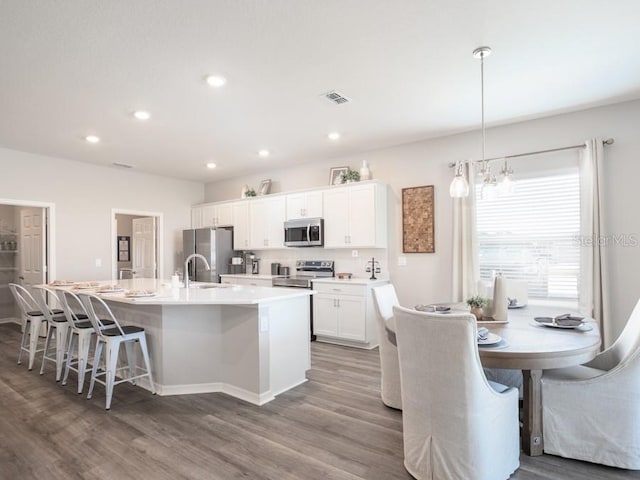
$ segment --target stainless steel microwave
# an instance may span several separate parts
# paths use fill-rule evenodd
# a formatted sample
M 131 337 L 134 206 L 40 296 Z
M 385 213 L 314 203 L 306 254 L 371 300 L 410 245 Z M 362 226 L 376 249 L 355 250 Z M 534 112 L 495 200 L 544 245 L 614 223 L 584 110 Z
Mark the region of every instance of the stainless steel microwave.
M 308 218 L 304 219 L 297 219 L 284 222 L 284 242 L 285 246 L 294 247 L 310 247 L 323 246 L 324 243 L 323 218 Z

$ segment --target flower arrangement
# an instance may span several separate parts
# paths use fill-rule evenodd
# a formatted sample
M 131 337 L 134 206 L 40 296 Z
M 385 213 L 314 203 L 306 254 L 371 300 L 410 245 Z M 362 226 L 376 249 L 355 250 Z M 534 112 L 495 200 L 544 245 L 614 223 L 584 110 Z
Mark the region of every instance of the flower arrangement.
M 247 190 L 245 195 L 247 196 L 245 197 L 255 197 L 256 195 L 255 189 L 251 188 Z
M 341 175 L 341 179 L 342 183 L 355 182 L 360 181 L 360 173 L 356 170 L 352 170 L 350 167 L 347 171 L 342 173 Z

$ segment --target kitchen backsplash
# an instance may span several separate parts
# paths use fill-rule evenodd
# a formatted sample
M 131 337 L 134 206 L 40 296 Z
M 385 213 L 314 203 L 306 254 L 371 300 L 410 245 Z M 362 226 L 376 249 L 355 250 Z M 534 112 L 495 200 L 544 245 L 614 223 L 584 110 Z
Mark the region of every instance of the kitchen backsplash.
M 290 248 L 283 250 L 255 250 L 254 252 L 260 259 L 259 267 L 261 274 L 270 274 L 270 264 L 276 262 L 284 266 L 290 267 L 291 274 L 295 275 L 295 261 L 300 260 L 335 260 L 335 273 L 352 273 L 355 277 L 368 278 L 371 274 L 366 272 L 367 263 L 374 256 L 380 267 L 380 273 L 376 274 L 376 278 L 389 278 L 388 262 L 385 249 L 357 249 L 358 257 L 353 257 L 351 249 L 296 248 Z

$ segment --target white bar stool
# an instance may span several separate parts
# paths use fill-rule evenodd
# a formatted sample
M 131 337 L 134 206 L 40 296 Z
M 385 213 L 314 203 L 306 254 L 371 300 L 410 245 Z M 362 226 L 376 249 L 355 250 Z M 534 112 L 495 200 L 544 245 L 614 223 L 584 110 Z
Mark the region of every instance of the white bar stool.
M 46 320 L 44 314 L 40 310 L 36 301 L 26 288 L 20 285 L 10 282 L 9 287 L 20 309 L 23 321 L 23 329 L 20 348 L 17 363 L 21 364 L 22 353 L 26 351 L 29 356 L 28 365 L 28 369 L 32 371 L 36 353 L 44 350 L 38 348 L 39 334 L 42 323 Z M 62 309 L 54 312 L 62 313 Z
M 89 362 L 89 351 L 92 337 L 95 333 L 94 328 L 85 309 L 84 305 L 76 294 L 68 290 L 60 290 L 58 296 L 59 300 L 70 328 L 70 337 L 66 354 L 66 358 L 64 375 L 61 383 L 66 386 L 70 370 L 77 372 L 77 394 L 82 393 L 85 376 Z M 104 324 L 109 321 L 103 320 Z
M 40 376 L 44 374 L 46 361 L 52 361 L 56 366 L 56 383 L 61 380 L 63 369 L 65 362 L 66 347 L 69 335 L 70 328 L 63 310 L 57 309 L 53 310 L 52 305 L 60 306 L 60 301 L 56 292 L 49 288 L 42 286 L 36 286 L 35 289 L 41 294 L 35 296 L 39 309 L 43 314 L 48 323 L 48 330 L 44 345 L 44 350 L 40 372 Z M 55 356 L 50 355 L 51 339 L 55 339 Z
M 97 340 L 89 390 L 87 399 L 91 399 L 95 382 L 105 385 L 106 393 L 105 410 L 110 409 L 114 386 L 124 382 L 129 382 L 135 385 L 138 378 L 147 377 L 153 394 L 156 393 L 151 374 L 149 356 L 144 329 L 140 327 L 127 325 L 121 327 L 108 305 L 98 296 L 91 294 L 80 294 L 79 296 L 85 307 L 95 331 Z M 124 343 L 127 361 L 127 366 L 118 368 L 117 365 L 120 348 Z M 134 349 L 136 343 L 139 344 L 144 362 L 144 368 L 137 365 Z M 113 325 L 106 325 L 104 321 L 98 317 L 95 306 L 100 308 L 113 323 Z M 103 349 L 105 353 L 105 371 L 99 373 L 98 369 Z M 129 377 L 120 376 L 119 371 L 129 371 Z M 105 380 L 101 381 L 98 377 L 105 375 Z M 116 376 L 120 377 L 120 380 L 116 380 Z

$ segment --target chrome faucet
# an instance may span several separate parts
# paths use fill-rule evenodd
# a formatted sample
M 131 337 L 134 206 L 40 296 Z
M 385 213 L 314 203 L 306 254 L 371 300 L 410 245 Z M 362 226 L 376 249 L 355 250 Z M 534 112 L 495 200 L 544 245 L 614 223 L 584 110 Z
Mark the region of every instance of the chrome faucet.
M 190 255 L 185 259 L 184 268 L 184 283 L 185 289 L 189 289 L 189 284 L 188 263 L 192 259 L 200 258 L 205 264 L 207 271 L 211 268 L 207 260 L 203 255 L 196 253 Z M 195 260 L 194 265 L 195 267 Z

